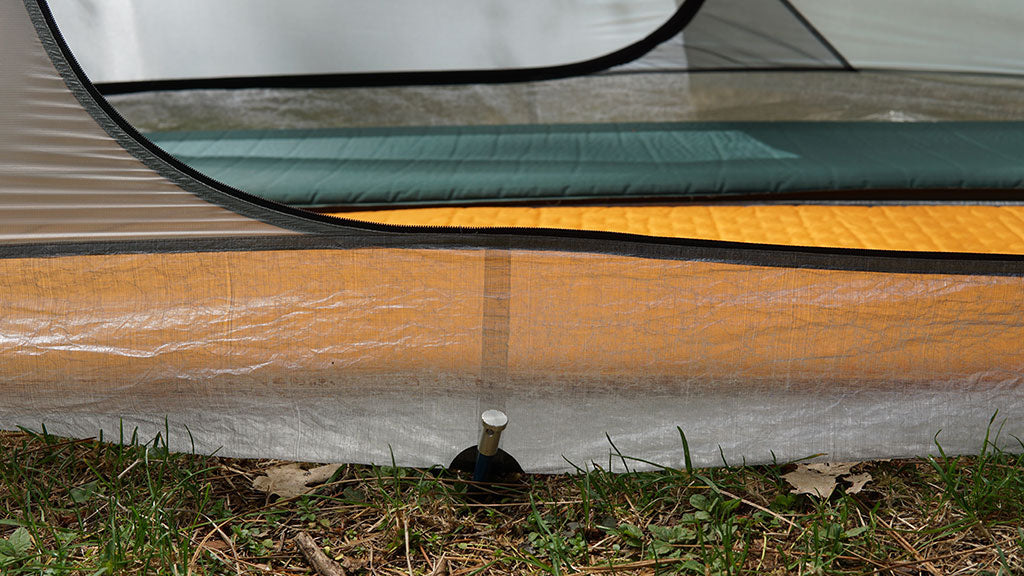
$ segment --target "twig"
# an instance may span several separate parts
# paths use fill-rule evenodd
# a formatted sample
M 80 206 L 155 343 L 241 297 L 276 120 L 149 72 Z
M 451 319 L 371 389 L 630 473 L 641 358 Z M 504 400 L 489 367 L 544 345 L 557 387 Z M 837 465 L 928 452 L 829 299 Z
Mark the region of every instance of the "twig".
M 999 542 L 981 545 L 965 550 L 924 558 L 924 561 L 930 562 L 966 556 L 973 553 L 992 549 L 1001 544 L 1012 543 L 1014 538 L 1010 538 Z M 875 570 L 860 573 L 855 576 L 871 576 L 887 570 L 891 570 L 898 568 L 918 566 L 923 563 L 920 561 L 887 564 Z
M 345 571 L 336 563 L 325 555 L 321 549 L 307 533 L 303 532 L 299 532 L 293 539 L 307 560 L 320 576 L 346 576 Z
M 137 465 L 143 460 L 137 459 L 116 477 L 119 481 L 121 479 Z
M 418 549 L 425 561 L 427 566 L 432 574 L 435 567 L 434 561 L 432 562 L 426 552 L 421 543 L 418 544 Z
M 403 524 L 405 548 L 405 555 L 407 566 L 409 576 L 414 576 L 411 559 L 410 542 L 409 530 L 408 525 L 408 521 L 404 514 L 400 514 L 400 520 Z
M 214 524 L 215 529 L 222 539 L 230 548 L 235 564 L 235 569 L 238 576 L 242 575 L 239 556 L 235 545 L 232 539 L 222 530 L 221 526 L 214 523 L 211 519 L 207 517 L 207 520 Z
M 199 543 L 194 552 L 190 560 L 186 570 L 186 576 L 191 576 L 193 570 L 197 563 L 200 555 L 204 549 L 207 541 L 217 532 L 221 531 L 221 527 L 233 519 L 232 518 L 228 518 L 219 523 L 213 523 L 214 526 Z
M 716 487 L 715 490 L 725 496 L 731 498 L 741 501 L 741 502 L 758 510 L 766 513 L 788 524 L 794 528 L 799 529 L 801 528 L 797 524 L 772 510 L 763 506 L 757 504 L 747 499 L 740 497 L 722 489 Z
M 431 576 L 448 576 L 447 560 L 443 552 L 440 558 L 434 565 L 434 568 L 431 573 Z
M 610 572 L 615 572 L 625 570 L 634 570 L 680 563 L 691 560 L 688 558 L 662 558 L 618 564 L 611 564 L 583 567 L 578 567 L 578 572 L 584 574 L 592 574 Z
M 922 567 L 934 576 L 942 576 L 942 574 L 933 563 L 929 561 L 897 531 L 890 529 L 886 529 L 906 551 L 907 551 L 919 562 Z
M 469 502 L 462 505 L 468 508 L 500 508 L 511 507 L 530 506 L 529 500 L 524 502 L 512 502 L 490 503 L 477 503 Z M 578 500 L 541 501 L 536 501 L 535 505 L 539 507 L 544 506 L 566 505 L 571 504 L 578 504 L 584 501 L 580 499 Z

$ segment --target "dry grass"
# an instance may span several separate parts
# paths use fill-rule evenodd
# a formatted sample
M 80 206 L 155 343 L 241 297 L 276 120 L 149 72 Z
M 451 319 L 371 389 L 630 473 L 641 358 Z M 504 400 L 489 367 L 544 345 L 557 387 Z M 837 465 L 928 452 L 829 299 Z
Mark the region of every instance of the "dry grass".
M 310 495 L 280 500 L 253 489 L 253 479 L 279 462 L 230 459 L 167 453 L 160 438 L 146 443 L 130 438 L 123 444 L 70 440 L 29 433 L 2 433 L 0 440 L 0 570 L 5 575 L 38 574 L 313 574 L 313 570 L 291 539 L 305 531 L 348 574 L 440 575 L 501 574 L 1008 574 L 1024 572 L 1024 457 L 990 448 L 976 456 L 866 463 L 863 468 L 874 477 L 861 494 L 838 493 L 826 500 L 793 495 L 782 477 L 793 464 L 686 471 L 674 470 L 612 474 L 599 469 L 558 476 L 518 475 L 505 484 L 477 489 L 457 475 L 441 471 L 346 465 Z

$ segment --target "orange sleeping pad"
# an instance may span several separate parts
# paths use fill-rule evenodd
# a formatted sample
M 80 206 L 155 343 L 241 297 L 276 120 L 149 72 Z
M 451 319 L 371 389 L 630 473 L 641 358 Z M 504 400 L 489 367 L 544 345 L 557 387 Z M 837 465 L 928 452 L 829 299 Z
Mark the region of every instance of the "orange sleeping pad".
M 428 226 L 550 228 L 627 233 L 654 236 L 782 245 L 912 251 L 1024 254 L 1024 206 L 964 205 L 855 206 L 844 205 L 688 205 L 674 206 L 440 207 L 366 211 L 326 212 L 334 216 L 370 222 L 401 225 Z

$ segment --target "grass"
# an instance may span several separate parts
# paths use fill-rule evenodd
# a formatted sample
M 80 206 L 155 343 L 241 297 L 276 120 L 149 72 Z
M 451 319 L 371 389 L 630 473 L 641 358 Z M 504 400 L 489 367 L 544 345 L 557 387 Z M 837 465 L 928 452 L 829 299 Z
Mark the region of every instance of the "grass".
M 840 491 L 827 500 L 794 495 L 782 477 L 794 464 L 614 473 L 597 468 L 556 476 L 523 475 L 506 485 L 488 486 L 485 497 L 468 499 L 466 479 L 434 470 L 346 465 L 312 494 L 277 501 L 252 488 L 254 477 L 281 462 L 231 459 L 168 452 L 164 436 L 145 440 L 129 435 L 110 442 L 71 440 L 33 432 L 0 433 L 0 573 L 5 575 L 114 574 L 233 575 L 315 573 L 291 540 L 300 531 L 308 533 L 350 575 L 373 574 L 662 574 L 707 575 L 760 574 L 856 575 L 889 574 L 1024 574 L 1024 455 L 997 449 L 998 429 L 977 456 L 872 462 L 862 466 L 874 479 L 857 495 Z M 619 455 L 632 470 L 635 459 Z

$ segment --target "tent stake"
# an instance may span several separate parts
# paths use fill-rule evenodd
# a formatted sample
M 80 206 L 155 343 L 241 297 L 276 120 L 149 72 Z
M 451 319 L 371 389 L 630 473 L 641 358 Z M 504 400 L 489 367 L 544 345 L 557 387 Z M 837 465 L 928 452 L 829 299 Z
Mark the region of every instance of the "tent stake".
M 508 422 L 508 416 L 500 410 L 487 410 L 481 416 L 483 430 L 478 446 L 478 452 L 473 477 L 473 482 L 482 482 L 486 480 L 489 465 L 492 458 L 497 454 L 501 435 Z

